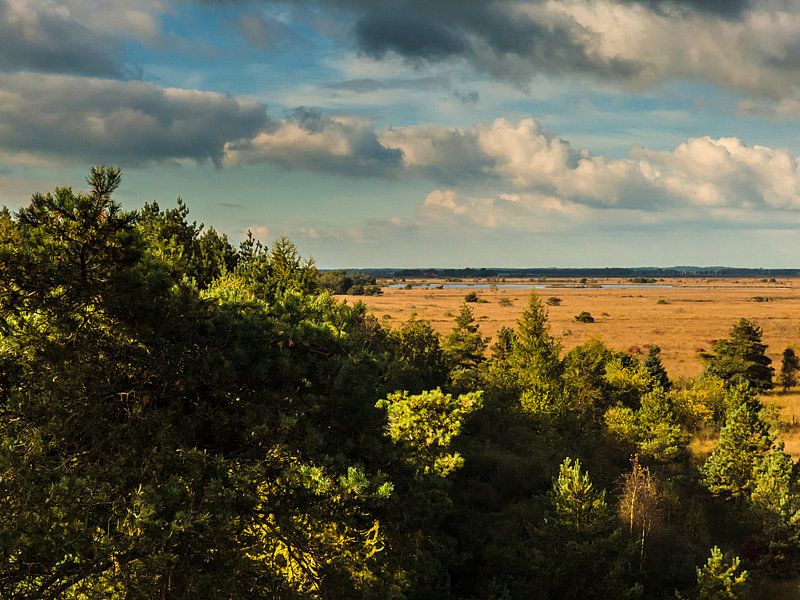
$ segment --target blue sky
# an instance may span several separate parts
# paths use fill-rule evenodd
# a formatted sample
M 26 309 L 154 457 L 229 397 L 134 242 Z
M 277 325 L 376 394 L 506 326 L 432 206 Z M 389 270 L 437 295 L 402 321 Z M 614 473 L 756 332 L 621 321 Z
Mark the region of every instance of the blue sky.
M 156 199 L 164 207 L 183 196 L 195 218 L 239 240 L 250 230 L 267 243 L 284 232 L 323 267 L 416 266 L 668 266 L 676 264 L 797 267 L 800 254 L 800 4 L 795 0 L 336 0 L 250 1 L 0 0 L 0 203 L 16 209 L 34 193 L 65 184 L 80 189 L 90 164 L 119 164 L 125 173 L 118 197 L 130 209 Z

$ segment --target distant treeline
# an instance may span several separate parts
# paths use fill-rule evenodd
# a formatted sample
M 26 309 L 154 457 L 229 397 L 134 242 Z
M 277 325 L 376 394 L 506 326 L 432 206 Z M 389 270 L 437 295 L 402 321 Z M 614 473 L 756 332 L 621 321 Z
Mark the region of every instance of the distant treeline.
M 709 267 L 677 266 L 666 268 L 645 267 L 639 268 L 470 268 L 446 269 L 433 268 L 399 269 L 386 268 L 366 269 L 351 269 L 347 271 L 351 276 L 356 273 L 367 274 L 377 278 L 487 278 L 496 277 L 519 278 L 668 278 L 684 277 L 715 278 L 744 277 L 757 278 L 800 277 L 800 269 L 739 268 L 715 266 Z
M 318 284 L 321 289 L 325 290 L 337 295 L 347 294 L 354 295 L 378 295 L 382 294 L 382 290 L 377 284 L 375 276 L 361 272 L 350 272 L 342 270 L 340 271 L 333 271 L 321 272 L 318 277 Z

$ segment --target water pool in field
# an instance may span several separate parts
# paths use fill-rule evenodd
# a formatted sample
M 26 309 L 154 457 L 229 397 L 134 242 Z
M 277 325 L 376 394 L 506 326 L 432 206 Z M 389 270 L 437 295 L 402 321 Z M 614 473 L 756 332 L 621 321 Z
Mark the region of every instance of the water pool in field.
M 495 285 L 486 283 L 448 282 L 439 284 L 431 283 L 411 284 L 411 289 L 501 289 L 552 289 L 567 288 L 590 289 L 655 289 L 672 288 L 676 286 L 667 284 L 584 284 L 576 283 L 572 284 L 514 283 L 499 283 Z M 408 288 L 409 284 L 397 283 L 384 286 L 389 288 L 400 289 Z M 695 288 L 708 289 L 717 286 L 681 286 Z

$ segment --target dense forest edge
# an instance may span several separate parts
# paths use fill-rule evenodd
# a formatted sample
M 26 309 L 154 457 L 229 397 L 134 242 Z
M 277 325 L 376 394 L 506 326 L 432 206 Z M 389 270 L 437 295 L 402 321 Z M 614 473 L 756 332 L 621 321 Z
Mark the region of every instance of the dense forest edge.
M 504 328 L 491 340 L 483 335 L 468 303 L 462 305 L 449 334 L 440 337 L 426 321 L 414 319 L 387 329 L 361 304 L 335 299 L 339 277 L 327 277 L 284 236 L 267 247 L 250 235 L 237 246 L 213 229 L 191 222 L 185 202 L 164 210 L 155 202 L 127 212 L 112 198 L 122 179 L 118 168 L 94 167 L 85 193 L 66 188 L 34 194 L 28 207 L 0 211 L 0 597 L 18 599 L 481 599 L 729 599 L 797 596 L 800 571 L 800 472 L 780 440 L 781 422 L 759 398 L 767 390 L 797 386 L 800 359 L 787 347 L 779 370 L 772 366 L 757 322 L 743 318 L 704 355 L 705 373 L 693 380 L 671 380 L 654 345 L 642 360 L 592 340 L 565 353 L 548 330 L 546 305 L 533 293 L 515 328 Z M 708 452 L 695 452 L 690 443 L 699 438 L 717 440 Z M 357 278 L 350 285 L 373 286 L 374 280 Z

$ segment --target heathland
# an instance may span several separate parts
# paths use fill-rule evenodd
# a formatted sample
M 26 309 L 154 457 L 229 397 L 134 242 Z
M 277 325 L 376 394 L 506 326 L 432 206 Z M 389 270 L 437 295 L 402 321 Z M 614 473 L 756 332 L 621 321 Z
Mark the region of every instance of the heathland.
M 718 340 L 726 337 L 732 324 L 741 317 L 757 320 L 763 330 L 763 342 L 768 346 L 766 352 L 778 371 L 784 349 L 800 344 L 800 278 L 790 277 L 696 278 L 666 278 L 645 282 L 629 278 L 534 278 L 516 279 L 474 278 L 454 282 L 443 279 L 378 280 L 382 285 L 382 295 L 348 296 L 348 302 L 364 302 L 384 324 L 396 327 L 411 318 L 426 320 L 442 336 L 452 329 L 454 317 L 470 292 L 477 293 L 478 301 L 470 304 L 483 334 L 494 339 L 501 328 L 513 326 L 526 307 L 530 293 L 534 291 L 545 303 L 551 332 L 565 353 L 596 337 L 610 348 L 644 359 L 650 347 L 656 345 L 661 349 L 660 358 L 671 377 L 690 379 L 698 376 L 706 369 L 702 357 Z M 800 458 L 800 391 L 776 389 L 761 393 L 763 402 L 778 407 L 785 426 L 783 436 L 787 450 L 796 458 Z M 708 452 L 712 444 L 697 439 L 692 448 L 700 452 Z M 592 323 L 579 322 L 575 317 L 585 310 L 595 319 Z
M 363 301 L 383 323 L 397 325 L 413 316 L 428 321 L 438 333 L 445 334 L 452 328 L 454 316 L 470 291 L 478 294 L 478 301 L 470 304 L 483 333 L 494 338 L 501 327 L 514 325 L 524 309 L 531 291 L 535 291 L 546 304 L 551 331 L 565 352 L 593 338 L 599 338 L 610 348 L 636 355 L 645 355 L 650 345 L 660 345 L 662 361 L 672 376 L 696 377 L 705 368 L 700 356 L 726 335 L 732 324 L 741 317 L 756 319 L 763 329 L 763 340 L 768 346 L 768 354 L 779 366 L 782 352 L 788 346 L 800 343 L 800 279 L 791 278 L 769 279 L 758 278 L 744 279 L 687 278 L 683 279 L 661 279 L 651 283 L 637 283 L 627 279 L 590 279 L 582 284 L 579 279 L 518 280 L 465 280 L 455 283 L 437 279 L 393 281 L 384 281 L 382 296 L 349 296 L 350 302 Z M 593 323 L 580 323 L 574 318 L 584 310 L 594 317 Z M 548 297 L 557 299 L 547 304 Z
M 793 349 L 797 295 L 793 281 L 671 282 L 672 288 L 636 282 L 602 289 L 603 282 L 550 282 L 536 293 L 494 281 L 479 289 L 414 290 L 411 281 L 381 291 L 369 277 L 319 271 L 286 237 L 264 245 L 250 236 L 239 244 L 190 220 L 187 205 L 124 210 L 112 197 L 122 177 L 116 168 L 92 168 L 86 193 L 64 188 L 38 195 L 17 212 L 0 210 L 0 597 L 17 600 L 66 599 L 491 600 L 724 599 L 797 597 L 800 568 L 800 473 L 792 455 L 796 424 L 787 403 L 800 378 L 800 360 Z M 361 292 L 357 299 L 331 294 L 345 289 Z

